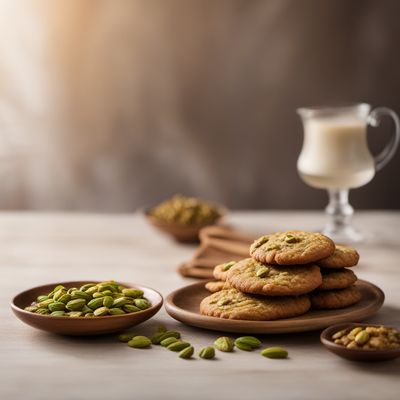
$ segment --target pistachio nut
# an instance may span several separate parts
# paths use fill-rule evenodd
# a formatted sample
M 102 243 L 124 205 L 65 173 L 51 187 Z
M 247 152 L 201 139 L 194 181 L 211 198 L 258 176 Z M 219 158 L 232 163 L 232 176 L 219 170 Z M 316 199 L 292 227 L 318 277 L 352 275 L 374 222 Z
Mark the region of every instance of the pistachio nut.
M 130 313 L 141 311 L 138 307 L 135 306 L 130 304 L 127 304 L 122 307 L 122 308 L 125 312 Z
M 262 350 L 260 354 L 265 357 L 270 358 L 278 359 L 287 358 L 288 356 L 288 352 L 286 349 L 279 347 L 270 347 Z
M 180 351 L 179 356 L 181 358 L 186 359 L 190 359 L 194 353 L 194 349 L 193 346 L 189 346 Z
M 179 340 L 174 337 L 170 337 L 165 339 L 160 342 L 160 345 L 164 347 L 168 347 L 171 344 L 178 341 Z
M 86 317 L 94 317 L 95 316 L 93 312 L 88 312 L 90 313 L 87 313 L 83 316 Z
M 52 313 L 49 315 L 54 316 L 60 317 L 61 316 L 65 316 L 65 311 L 61 310 L 59 310 L 51 312 Z
M 51 298 L 48 299 L 43 301 L 42 301 L 36 304 L 38 308 L 47 308 L 49 304 L 53 303 L 55 301 Z
M 101 292 L 94 292 L 92 296 L 94 299 L 104 297 L 105 295 Z
M 261 343 L 258 339 L 252 336 L 244 336 L 236 339 L 234 343 L 239 349 L 249 351 L 249 346 L 251 351 L 252 348 L 253 349 L 260 347 Z
M 92 313 L 93 313 L 93 310 L 86 305 L 84 305 L 81 311 L 83 314 Z
M 50 310 L 49 312 L 48 308 L 39 308 L 34 312 L 37 314 L 46 315 L 50 314 Z
M 112 315 L 123 315 L 126 313 L 122 310 L 124 309 L 118 308 L 110 308 L 109 310 L 109 314 Z
M 256 272 L 256 276 L 260 278 L 263 278 L 267 276 L 269 272 L 270 269 L 267 267 L 263 266 L 259 268 L 258 268 Z
M 30 306 L 28 306 L 24 308 L 25 311 L 34 312 L 36 312 L 38 309 L 38 307 L 34 305 Z
M 113 300 L 113 307 L 121 307 L 127 304 L 132 304 L 132 299 L 128 297 L 122 297 Z
M 151 344 L 151 340 L 145 336 L 135 336 L 128 342 L 128 346 L 134 348 L 145 348 L 150 346 Z
M 142 310 L 144 310 L 150 307 L 150 305 L 148 301 L 144 299 L 134 299 L 134 305 Z
M 109 314 L 109 309 L 106 307 L 101 307 L 96 309 L 95 309 L 93 313 L 94 313 L 95 316 L 105 316 Z
M 361 327 L 356 327 L 352 329 L 348 334 L 349 335 L 347 335 L 349 339 L 354 340 L 357 334 L 363 330 L 363 328 Z
M 137 298 L 138 297 L 142 297 L 144 293 L 142 290 L 131 288 L 127 288 L 122 290 L 123 295 L 127 297 Z
M 252 246 L 254 248 L 258 248 L 267 242 L 268 242 L 269 238 L 269 236 L 263 236 L 261 237 L 254 242 Z
M 214 341 L 214 347 L 220 351 L 225 352 L 232 352 L 234 347 L 234 344 L 230 338 L 228 337 L 223 336 L 218 338 Z
M 178 352 L 184 349 L 185 348 L 190 346 L 190 343 L 177 340 L 179 341 L 174 342 L 167 346 L 167 348 L 168 350 Z
M 80 317 L 84 314 L 80 311 L 71 311 L 66 314 L 67 315 L 70 317 Z
M 355 339 L 354 339 L 357 345 L 363 345 L 367 343 L 369 341 L 370 337 L 369 333 L 364 330 L 362 330 L 356 334 Z
M 287 234 L 284 239 L 286 241 L 284 242 L 290 243 L 294 243 L 298 240 L 297 239 L 294 235 L 290 234 Z
M 86 303 L 86 300 L 81 298 L 77 298 L 79 299 L 70 300 L 66 305 L 66 308 L 71 311 L 80 311 Z
M 89 289 L 97 286 L 95 285 L 97 284 L 92 283 L 88 283 L 83 285 L 78 289 L 81 291 L 85 292 Z
M 179 332 L 173 331 L 169 331 L 165 332 L 157 333 L 157 334 L 153 336 L 151 340 L 153 344 L 159 344 L 165 339 L 170 338 L 168 337 L 173 337 L 177 339 L 180 339 L 181 336 Z
M 65 304 L 67 303 L 72 299 L 70 294 L 64 293 L 66 294 L 64 294 L 57 300 L 60 302 L 61 302 Z
M 229 261 L 231 262 L 224 263 L 222 266 L 221 270 L 224 271 L 228 271 L 232 266 L 236 264 L 236 261 Z
M 98 308 L 103 306 L 103 297 L 99 298 L 95 298 L 88 302 L 87 306 L 94 310 Z
M 103 299 L 103 305 L 106 307 L 110 307 L 112 306 L 114 302 L 114 298 L 111 296 L 105 296 L 101 299 Z
M 78 290 L 77 290 L 73 292 L 72 291 L 71 296 L 72 300 L 77 299 L 85 299 L 86 301 L 90 301 L 92 297 L 88 294 L 85 292 Z
M 50 312 L 59 311 L 64 311 L 65 309 L 65 304 L 62 302 L 54 302 L 48 305 L 48 310 L 49 308 Z
M 44 295 L 39 295 L 41 296 L 38 296 L 36 301 L 39 303 L 48 299 L 48 296 Z
M 215 356 L 215 352 L 214 347 L 210 346 L 208 346 L 206 347 L 201 349 L 199 353 L 199 357 L 205 359 L 213 359 Z
M 93 286 L 91 287 L 90 287 L 87 289 L 83 291 L 91 296 L 93 296 L 94 293 L 97 293 L 97 286 Z
M 55 292 L 53 296 L 53 300 L 56 301 L 66 293 L 66 290 L 64 289 L 59 289 L 59 290 Z

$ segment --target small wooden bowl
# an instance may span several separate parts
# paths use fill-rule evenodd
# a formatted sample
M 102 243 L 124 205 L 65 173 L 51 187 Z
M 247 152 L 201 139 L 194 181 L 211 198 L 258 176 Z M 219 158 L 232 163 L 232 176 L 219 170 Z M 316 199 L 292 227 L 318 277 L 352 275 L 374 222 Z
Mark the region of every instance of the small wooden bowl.
M 345 323 L 331 326 L 327 328 L 321 333 L 320 338 L 323 345 L 331 352 L 343 358 L 353 361 L 366 361 L 370 362 L 375 361 L 382 361 L 394 359 L 400 356 L 400 349 L 365 350 L 361 349 L 349 349 L 343 346 L 334 343 L 332 339 L 333 334 L 343 329 L 356 327 L 357 326 L 369 326 L 378 327 L 382 325 L 353 323 Z
M 222 217 L 221 217 L 210 223 L 202 224 L 193 224 L 187 225 L 171 222 L 167 222 L 159 219 L 151 215 L 151 209 L 146 209 L 144 212 L 145 217 L 149 223 L 161 231 L 173 237 L 177 241 L 183 243 L 195 243 L 199 241 L 199 234 L 201 229 L 207 226 L 214 225 L 218 224 Z
M 71 335 L 96 335 L 117 332 L 139 324 L 147 320 L 156 314 L 163 304 L 163 298 L 158 292 L 150 288 L 144 286 L 128 283 L 120 283 L 125 286 L 138 288 L 144 292 L 144 296 L 151 303 L 151 307 L 143 311 L 121 315 L 86 318 L 82 317 L 56 317 L 37 314 L 24 310 L 24 307 L 29 306 L 38 296 L 50 292 L 56 285 L 60 284 L 66 287 L 79 287 L 88 282 L 99 283 L 96 281 L 75 281 L 56 283 L 39 286 L 22 292 L 15 296 L 11 303 L 11 307 L 15 315 L 23 322 L 35 328 L 58 334 Z

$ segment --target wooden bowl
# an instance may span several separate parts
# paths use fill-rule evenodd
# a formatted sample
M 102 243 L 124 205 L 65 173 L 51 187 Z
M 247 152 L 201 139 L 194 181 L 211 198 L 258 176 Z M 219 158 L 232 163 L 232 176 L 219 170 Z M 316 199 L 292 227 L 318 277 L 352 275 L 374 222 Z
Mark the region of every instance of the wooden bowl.
M 320 338 L 323 345 L 331 352 L 343 358 L 353 361 L 366 361 L 370 362 L 375 361 L 382 361 L 394 359 L 400 356 L 400 349 L 365 350 L 361 349 L 349 349 L 333 342 L 332 339 L 333 334 L 343 329 L 356 327 L 357 326 L 369 326 L 378 327 L 382 325 L 353 323 L 344 323 L 331 326 L 327 328 L 321 333 Z
M 55 286 L 60 284 L 66 287 L 79 287 L 86 283 L 90 282 L 99 283 L 96 281 L 86 280 L 88 281 L 73 281 L 49 284 L 32 288 L 22 292 L 15 296 L 11 303 L 11 307 L 15 315 L 23 322 L 35 328 L 58 334 L 71 335 L 96 335 L 117 332 L 139 324 L 147 320 L 156 314 L 163 304 L 163 298 L 158 292 L 150 288 L 144 286 L 128 283 L 120 283 L 125 286 L 138 288 L 144 292 L 144 297 L 148 299 L 151 304 L 150 308 L 139 312 L 122 315 L 106 316 L 89 318 L 75 317 L 56 317 L 37 314 L 24 310 L 24 307 L 29 306 L 38 296 L 51 291 Z
M 199 233 L 201 229 L 207 226 L 214 225 L 218 224 L 221 219 L 221 217 L 212 222 L 203 224 L 191 224 L 186 225 L 173 222 L 168 222 L 158 219 L 150 214 L 151 209 L 146 209 L 144 213 L 145 217 L 149 223 L 155 227 L 159 230 L 173 237 L 177 241 L 183 243 L 194 243 L 199 242 Z

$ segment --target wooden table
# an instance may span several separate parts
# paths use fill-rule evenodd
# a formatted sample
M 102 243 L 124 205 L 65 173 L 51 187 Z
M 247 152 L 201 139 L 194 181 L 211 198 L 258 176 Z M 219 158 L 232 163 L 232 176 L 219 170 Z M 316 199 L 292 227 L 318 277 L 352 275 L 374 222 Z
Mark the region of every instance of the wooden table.
M 400 390 L 400 360 L 373 364 L 350 363 L 327 352 L 319 342 L 319 332 L 287 335 L 270 335 L 263 338 L 265 345 L 281 345 L 289 350 L 290 360 L 271 360 L 263 358 L 256 352 L 249 353 L 238 351 L 233 354 L 220 354 L 215 361 L 196 359 L 189 361 L 179 359 L 176 354 L 157 346 L 150 350 L 136 350 L 116 341 L 114 336 L 82 338 L 56 336 L 30 328 L 15 318 L 7 304 L 14 294 L 27 288 L 49 282 L 85 279 L 112 279 L 141 283 L 157 289 L 165 296 L 174 289 L 192 282 L 177 275 L 174 270 L 178 264 L 191 257 L 195 247 L 178 245 L 149 227 L 140 215 L 46 214 L 24 213 L 2 213 L 0 217 L 1 326 L 0 333 L 0 398 L 5 400 L 24 399 L 66 399 L 70 400 L 95 399 L 141 399 L 247 399 L 398 399 Z M 358 247 L 362 261 L 356 271 L 359 276 L 380 286 L 386 294 L 385 306 L 370 322 L 400 326 L 400 212 L 364 212 L 357 215 L 356 222 L 360 228 L 375 232 L 375 241 Z M 237 227 L 249 232 L 259 233 L 292 228 L 317 229 L 323 224 L 323 214 L 306 212 L 243 212 L 232 214 L 230 219 Z M 150 334 L 161 323 L 178 330 L 198 349 L 213 342 L 219 333 L 187 327 L 173 320 L 163 311 L 136 329 L 139 334 Z

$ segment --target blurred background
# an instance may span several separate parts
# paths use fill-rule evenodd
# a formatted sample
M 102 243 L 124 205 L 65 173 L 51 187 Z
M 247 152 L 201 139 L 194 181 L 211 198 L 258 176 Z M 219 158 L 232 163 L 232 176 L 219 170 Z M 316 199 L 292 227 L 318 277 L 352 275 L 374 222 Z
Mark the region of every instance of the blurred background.
M 298 177 L 296 163 L 302 142 L 302 125 L 294 110 L 300 106 L 364 101 L 376 106 L 386 105 L 400 113 L 399 1 L 383 0 L 71 0 L 46 1 L 0 0 L 0 209 L 86 210 L 115 212 L 128 211 L 165 199 L 175 193 L 198 196 L 223 203 L 232 208 L 312 208 L 321 209 L 327 203 L 326 192 L 307 187 Z M 358 208 L 400 208 L 399 168 L 400 158 L 399 154 L 365 187 L 351 191 L 351 203 Z M 387 142 L 390 122 L 369 134 L 371 149 L 376 152 Z

